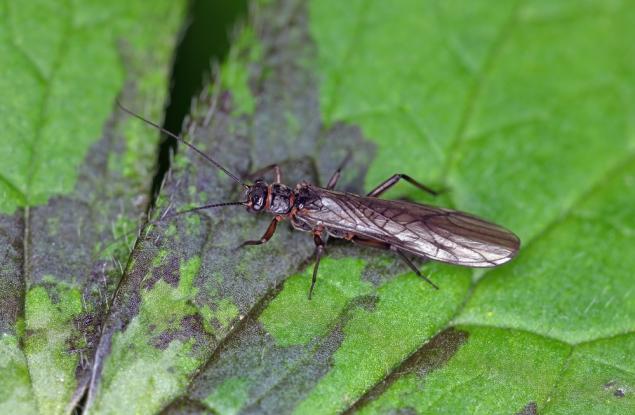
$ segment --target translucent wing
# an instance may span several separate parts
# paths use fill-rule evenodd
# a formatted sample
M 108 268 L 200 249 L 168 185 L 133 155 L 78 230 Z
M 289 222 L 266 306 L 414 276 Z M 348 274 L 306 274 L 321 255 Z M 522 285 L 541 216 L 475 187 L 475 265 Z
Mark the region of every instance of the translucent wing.
M 365 197 L 352 194 L 329 191 L 319 188 L 312 188 L 321 197 L 310 209 L 303 209 L 297 213 L 306 221 L 314 224 L 321 223 L 336 236 L 348 233 L 388 243 L 405 251 L 439 261 L 473 267 L 493 267 L 509 261 L 518 251 L 520 244 L 519 238 L 509 230 L 476 217 L 462 212 L 407 202 Z

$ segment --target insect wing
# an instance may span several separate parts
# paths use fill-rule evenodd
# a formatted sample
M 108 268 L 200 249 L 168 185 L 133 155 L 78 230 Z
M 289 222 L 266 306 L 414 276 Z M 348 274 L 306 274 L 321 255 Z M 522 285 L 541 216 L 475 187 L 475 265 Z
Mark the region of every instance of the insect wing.
M 341 234 L 350 232 L 356 235 L 381 241 L 416 255 L 423 256 L 439 261 L 473 267 L 491 267 L 505 263 L 514 257 L 520 246 L 518 237 L 506 229 L 469 214 L 457 211 L 401 201 L 394 201 L 316 189 L 320 195 L 321 208 L 304 214 L 322 222 L 327 228 Z

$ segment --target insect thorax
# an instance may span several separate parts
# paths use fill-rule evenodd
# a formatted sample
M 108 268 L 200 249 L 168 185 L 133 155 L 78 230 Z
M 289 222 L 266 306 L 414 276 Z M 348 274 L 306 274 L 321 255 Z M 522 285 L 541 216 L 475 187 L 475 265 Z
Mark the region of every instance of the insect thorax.
M 291 210 L 292 206 L 292 196 L 293 192 L 290 188 L 285 185 L 281 184 L 273 184 L 271 187 L 271 203 L 269 209 L 270 213 L 282 214 L 286 214 Z
M 295 206 L 299 209 L 318 209 L 321 208 L 320 197 L 307 183 L 301 183 L 297 185 L 295 192 Z

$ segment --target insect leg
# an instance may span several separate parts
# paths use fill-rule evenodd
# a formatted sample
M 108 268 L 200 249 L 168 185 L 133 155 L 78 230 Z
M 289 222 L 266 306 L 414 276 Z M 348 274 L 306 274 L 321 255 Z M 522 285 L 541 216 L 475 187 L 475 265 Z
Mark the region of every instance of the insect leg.
M 314 286 L 316 282 L 318 269 L 320 261 L 324 251 L 325 244 L 321 237 L 321 230 L 314 230 L 314 242 L 316 247 L 315 252 L 316 260 L 313 271 L 311 284 L 308 296 L 309 301 L 311 299 Z
M 258 240 L 249 240 L 244 242 L 239 246 L 242 247 L 248 245 L 259 245 L 264 243 L 268 241 L 275 233 L 278 222 L 282 220 L 282 217 L 276 216 L 271 222 L 268 227 L 263 236 Z
M 258 178 L 262 176 L 272 170 L 274 171 L 275 178 L 273 182 L 277 184 L 281 183 L 282 175 L 281 170 L 278 164 L 271 164 L 252 173 L 247 176 L 246 179 L 253 180 Z
M 369 197 L 379 197 L 383 193 L 396 184 L 399 180 L 403 179 L 416 187 L 434 196 L 436 196 L 441 193 L 432 189 L 431 188 L 420 183 L 411 177 L 405 174 L 401 174 L 397 173 L 399 174 L 395 174 L 383 182 L 370 192 L 366 195 Z
M 326 189 L 330 190 L 334 189 L 335 186 L 340 177 L 341 173 L 341 171 L 345 165 L 346 164 L 347 164 L 351 157 L 352 153 L 349 151 L 346 156 L 329 180 L 326 186 Z
M 439 287 L 421 273 L 408 257 L 402 251 L 388 243 L 375 240 L 371 239 L 361 238 L 357 236 L 353 236 L 351 241 L 358 244 L 380 249 L 391 250 L 397 253 L 415 273 L 415 274 L 423 279 L 431 285 L 436 289 Z
M 419 270 L 405 254 L 400 250 L 396 248 L 392 247 L 391 246 L 391 250 L 395 251 L 406 263 L 413 271 L 418 276 L 427 282 L 433 287 L 438 290 L 440 288 L 436 285 L 419 271 Z

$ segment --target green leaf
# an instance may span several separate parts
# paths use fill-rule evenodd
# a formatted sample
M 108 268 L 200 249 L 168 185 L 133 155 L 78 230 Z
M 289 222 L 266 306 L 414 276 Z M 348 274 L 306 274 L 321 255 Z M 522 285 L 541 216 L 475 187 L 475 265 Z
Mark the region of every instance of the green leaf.
M 291 276 L 276 290 L 256 289 L 261 300 L 249 308 L 242 303 L 235 329 L 216 340 L 220 345 L 166 413 L 206 410 L 222 413 L 336 413 L 347 410 L 364 412 L 469 413 L 630 413 L 635 409 L 630 361 L 635 315 L 630 248 L 633 244 L 635 188 L 635 137 L 632 131 L 635 65 L 632 42 L 635 10 L 630 3 L 521 1 L 515 2 L 403 2 L 312 0 L 307 6 L 293 1 L 259 2 L 248 29 L 252 47 L 242 44 L 220 73 L 234 82 L 223 84 L 239 103 L 232 106 L 234 117 L 250 120 L 251 157 L 254 168 L 292 156 L 313 155 L 323 184 L 340 156 L 337 149 L 327 154 L 321 142 L 338 130 L 359 131 L 377 150 L 364 181 L 366 190 L 398 171 L 450 191 L 434 202 L 481 215 L 516 231 L 524 242 L 519 255 L 509 266 L 475 272 L 441 264 L 424 265 L 423 271 L 442 287 L 439 292 L 432 291 L 392 257 L 374 251 L 332 244 L 322 264 L 313 301 L 302 303 L 310 282 L 311 265 Z M 269 242 L 246 268 L 255 273 L 270 272 L 268 255 L 280 255 L 277 247 L 287 244 L 287 253 L 277 261 L 297 254 L 296 239 L 281 241 L 284 234 Z M 248 232 L 216 225 L 214 241 L 236 240 L 234 232 L 253 238 L 260 229 Z M 202 288 L 209 274 L 221 269 L 225 278 L 254 278 L 253 274 L 237 274 L 214 266 L 197 277 Z M 419 191 L 400 184 L 389 195 L 425 201 Z M 349 175 L 357 166 L 350 166 L 343 177 L 343 188 L 363 190 Z M 243 102 L 246 82 L 253 96 Z M 235 224 L 250 223 L 236 215 Z M 221 157 L 232 157 L 228 148 Z
M 288 276 L 296 272 L 302 260 L 310 258 L 313 248 L 302 234 L 280 225 L 275 241 L 254 249 L 236 249 L 242 241 L 255 237 L 254 233 L 269 220 L 244 214 L 244 210 L 227 207 L 157 223 L 146 230 L 136 246 L 104 327 L 97 353 L 98 357 L 86 405 L 93 412 L 156 412 L 185 394 L 194 377 L 213 356 L 214 351 L 234 332 L 240 322 L 251 320 Z M 199 99 L 185 128 L 187 138 L 208 154 L 214 154 L 225 167 L 242 176 L 257 167 L 281 161 L 286 180 L 317 179 L 315 157 L 320 172 L 331 172 L 346 155 L 347 148 L 354 147 L 359 151 L 350 164 L 353 169 L 347 182 L 361 184 L 371 149 L 356 129 L 340 126 L 320 135 L 316 106 L 307 106 L 302 92 L 312 80 L 308 72 L 302 69 L 289 77 L 280 72 L 261 80 L 263 88 L 275 90 L 279 96 L 266 103 L 256 101 L 255 107 L 261 116 L 252 118 L 245 111 L 251 107 L 235 103 L 237 98 L 226 90 L 213 87 Z M 176 158 L 172 172 L 166 180 L 152 218 L 157 219 L 174 211 L 217 201 L 242 200 L 243 196 L 236 184 L 196 154 L 186 152 Z M 259 45 L 254 30 L 247 28 L 240 38 L 229 62 L 221 70 L 221 85 L 241 87 L 240 97 L 250 90 L 241 82 L 253 76 L 248 68 L 263 59 L 259 53 L 275 45 L 272 37 Z M 248 385 L 241 376 L 230 379 L 210 400 L 217 408 L 235 408 L 244 400 Z M 295 57 L 311 52 L 300 42 L 292 46 L 296 51 L 293 61 L 281 59 L 286 50 L 279 49 L 280 55 L 266 58 L 278 60 L 282 70 L 293 71 L 296 64 Z M 188 273 L 185 285 L 183 268 L 193 261 L 200 265 L 194 278 Z M 280 342 L 300 341 L 308 336 L 297 329 L 290 336 L 301 340 L 285 339 Z M 323 333 L 330 324 L 326 319 L 316 324 L 314 331 Z M 240 391 L 228 397 L 224 392 L 233 385 L 239 385 Z M 269 9 L 266 16 L 273 16 L 276 9 Z M 276 25 L 287 25 L 284 17 Z M 299 303 L 299 298 L 287 299 Z
M 570 346 L 529 333 L 488 327 L 459 327 L 464 337 L 457 351 L 449 360 L 437 365 L 429 365 L 425 358 L 444 353 L 451 345 L 441 340 L 449 337 L 447 332 L 441 333 L 436 341 L 437 348 L 426 347 L 420 360 L 411 362 L 398 370 L 399 376 L 383 386 L 382 390 L 360 413 L 385 413 L 391 410 L 408 408 L 417 413 L 517 413 L 549 398 L 553 386 L 561 372 L 563 362 L 570 352 Z M 520 376 L 532 373 L 536 376 Z
M 635 381 L 635 366 L 631 357 L 635 349 L 635 337 L 632 333 L 605 339 L 601 339 L 576 347 L 568 360 L 558 385 L 558 393 L 545 407 L 547 413 L 630 413 L 635 404 L 632 392 L 632 386 Z
M 89 206 L 106 206 L 102 221 L 111 224 L 113 200 L 128 196 L 129 182 L 147 185 L 148 176 L 136 170 L 120 177 L 134 156 L 108 166 L 109 186 L 93 176 L 95 161 L 85 163 L 84 174 L 53 185 L 33 172 L 31 179 L 3 165 L 4 192 L 13 198 L 3 206 L 1 241 L 8 265 L 2 269 L 2 369 L 0 402 L 12 411 L 62 410 L 75 388 L 35 382 L 31 362 L 55 361 L 55 372 L 90 380 L 85 408 L 92 413 L 366 413 L 632 413 L 635 409 L 635 334 L 632 245 L 635 241 L 635 136 L 633 127 L 635 96 L 635 6 L 625 1 L 556 2 L 544 0 L 458 2 L 354 0 L 265 0 L 253 3 L 253 12 L 214 82 L 198 97 L 184 136 L 240 177 L 275 162 L 282 166 L 284 182 L 290 185 L 303 180 L 324 184 L 349 151 L 354 150 L 337 188 L 362 194 L 394 173 L 406 173 L 447 192 L 435 201 L 402 182 L 385 196 L 436 204 L 480 215 L 515 231 L 523 242 L 518 258 L 494 270 L 474 270 L 437 263 L 422 264 L 422 271 L 442 288 L 437 291 L 424 283 L 395 255 L 330 239 L 312 300 L 306 300 L 313 268 L 311 236 L 279 224 L 275 237 L 265 245 L 236 249 L 243 240 L 260 238 L 270 220 L 228 206 L 162 221 L 171 212 L 208 203 L 245 200 L 239 185 L 190 150 L 177 154 L 151 218 L 131 253 L 116 251 L 115 257 L 128 264 L 101 327 L 101 336 L 80 350 L 97 350 L 86 371 L 65 353 L 87 329 L 77 325 L 86 313 L 85 294 L 94 286 L 76 262 L 95 268 L 74 243 L 55 254 L 40 246 L 55 242 L 38 228 L 36 204 L 76 198 L 77 188 L 98 196 Z M 155 35 L 137 38 L 123 54 L 135 83 L 149 78 L 163 84 L 167 51 L 147 46 L 161 43 Z M 67 235 L 71 224 L 88 222 L 64 204 L 66 215 L 38 211 L 48 230 Z M 47 255 L 60 265 L 64 254 L 74 260 L 45 273 L 44 266 L 31 259 L 26 278 L 21 274 L 25 247 L 30 259 Z M 29 64 L 46 74 L 46 54 L 55 48 L 38 46 Z M 149 50 L 161 65 L 151 72 L 138 53 Z M 10 124 L 16 134 L 38 125 L 36 118 Z M 12 31 L 2 47 L 19 51 L 20 41 Z M 124 122 L 133 137 L 144 137 L 141 123 Z M 58 43 L 63 29 L 51 29 L 44 42 Z M 107 96 L 102 123 L 109 113 L 116 89 Z M 71 149 L 67 160 L 83 160 L 80 147 Z M 105 228 L 91 236 L 90 248 L 102 239 Z M 138 103 L 137 88 L 125 88 L 125 94 Z M 117 273 L 103 290 L 111 298 Z M 158 119 L 156 102 L 144 116 Z M 88 302 L 103 318 L 103 303 Z M 166 31 L 164 43 L 171 44 L 174 31 Z M 126 135 L 106 129 L 105 137 Z M 18 141 L 6 150 L 22 151 Z M 138 212 L 128 206 L 126 219 Z M 125 121 L 117 116 L 112 130 Z M 121 154 L 116 150 L 88 154 Z M 40 408 L 31 407 L 33 393 Z
M 137 124 L 123 123 L 114 105 L 117 95 L 128 105 L 144 105 L 153 117 L 160 117 L 167 84 L 168 70 L 183 7 L 182 2 L 158 2 L 152 8 L 130 2 L 56 2 L 44 0 L 26 2 L 8 1 L 0 2 L 0 53 L 3 57 L 0 85 L 4 95 L 0 106 L 0 152 L 5 157 L 0 169 L 0 337 L 0 413 L 66 413 L 76 406 L 87 388 L 100 328 L 134 241 L 134 232 L 150 195 L 158 136 L 151 137 Z

